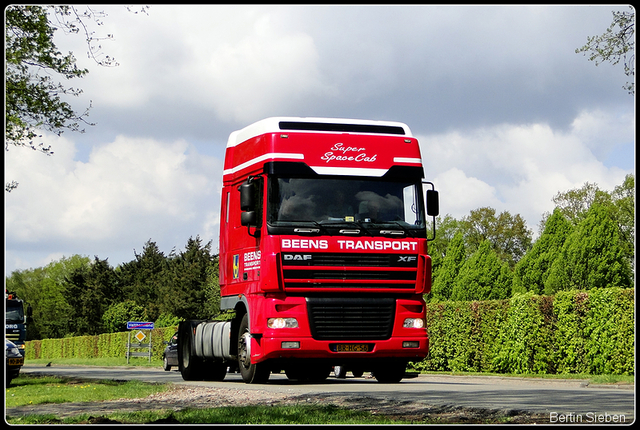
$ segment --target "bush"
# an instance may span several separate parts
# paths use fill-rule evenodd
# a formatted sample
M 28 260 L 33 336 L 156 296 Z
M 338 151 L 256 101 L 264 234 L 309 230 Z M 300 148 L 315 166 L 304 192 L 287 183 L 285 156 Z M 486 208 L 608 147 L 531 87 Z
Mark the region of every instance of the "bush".
M 73 337 L 60 339 L 47 339 L 30 341 L 26 342 L 26 359 L 49 359 L 125 357 L 130 332 L 120 332 L 116 333 L 108 333 L 92 336 Z M 157 328 L 144 333 L 151 338 L 152 348 L 152 357 L 160 358 L 165 348 L 163 341 L 170 339 L 177 329 L 177 325 L 172 327 Z
M 507 315 L 505 323 L 501 325 L 496 338 L 496 346 L 497 352 L 491 364 L 491 370 L 500 373 L 513 373 L 517 374 L 538 373 L 552 373 L 553 367 L 549 352 L 553 349 L 553 344 L 549 341 L 552 330 L 550 317 L 545 318 L 545 311 L 548 312 L 548 300 L 543 296 L 537 296 L 531 293 L 517 295 L 510 299 L 507 306 Z
M 145 321 L 147 320 L 144 307 L 138 305 L 132 300 L 126 300 L 126 301 L 112 304 L 105 312 L 102 316 L 102 320 L 103 326 L 107 333 L 115 333 L 126 329 L 128 321 Z
M 555 296 L 539 296 L 532 293 L 517 295 L 509 300 L 474 302 L 449 302 L 431 303 L 427 305 L 427 323 L 430 339 L 430 352 L 428 357 L 420 362 L 411 364 L 413 368 L 420 370 L 490 372 L 523 374 L 532 373 L 547 374 L 578 373 L 632 375 L 634 371 L 635 326 L 634 313 L 634 289 L 610 288 L 587 291 L 562 291 Z

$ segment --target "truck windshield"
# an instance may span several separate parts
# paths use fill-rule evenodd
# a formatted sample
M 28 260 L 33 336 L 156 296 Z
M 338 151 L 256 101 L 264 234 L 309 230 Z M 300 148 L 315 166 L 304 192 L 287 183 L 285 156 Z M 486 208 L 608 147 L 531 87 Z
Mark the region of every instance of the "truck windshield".
M 24 323 L 24 313 L 22 303 L 18 302 L 6 301 L 6 322 L 17 323 Z
M 423 202 L 420 183 L 377 180 L 357 179 L 294 178 L 272 177 L 269 182 L 269 190 L 268 221 L 270 225 L 283 227 L 303 223 L 326 226 L 354 223 L 363 226 L 386 228 L 398 228 L 405 230 L 425 230 Z

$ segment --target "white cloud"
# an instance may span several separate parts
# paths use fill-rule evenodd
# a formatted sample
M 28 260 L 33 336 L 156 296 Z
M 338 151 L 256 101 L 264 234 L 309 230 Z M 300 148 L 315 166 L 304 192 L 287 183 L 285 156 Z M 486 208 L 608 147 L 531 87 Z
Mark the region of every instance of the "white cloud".
M 630 136 L 634 136 L 635 123 L 632 112 L 617 113 L 600 109 L 591 111 L 587 110 L 582 111 L 575 119 L 571 125 L 571 132 L 582 142 L 602 161 L 615 147 L 629 143 Z
M 427 178 L 433 178 L 441 197 L 441 212 L 450 214 L 456 218 L 468 215 L 469 211 L 485 206 L 523 216 L 529 227 L 535 231 L 543 213 L 553 209 L 552 197 L 559 192 L 581 187 L 586 181 L 598 184 L 601 189 L 610 190 L 621 183 L 628 172 L 618 168 L 608 168 L 594 155 L 581 133 L 584 128 L 566 133 L 554 130 L 546 124 L 514 125 L 504 124 L 478 129 L 465 133 L 457 132 L 419 137 L 421 145 Z M 605 121 L 600 124 L 596 122 L 590 124 L 592 135 L 604 135 L 611 122 Z M 576 123 L 584 120 L 584 113 Z
M 50 138 L 56 153 L 51 157 L 25 150 L 13 149 L 7 153 L 6 166 L 7 178 L 15 178 L 21 185 L 6 197 L 5 218 L 7 229 L 7 241 L 13 244 L 38 244 L 38 252 L 62 252 L 97 255 L 102 258 L 111 257 L 112 265 L 133 259 L 133 248 L 140 250 L 149 238 L 168 248 L 184 246 L 188 237 L 199 235 L 206 241 L 214 238 L 208 235 L 217 235 L 216 225 L 219 208 L 220 176 L 222 166 L 221 161 L 196 153 L 186 141 L 164 142 L 146 139 L 119 136 L 112 142 L 95 146 L 87 162 L 74 161 L 75 149 L 74 143 L 63 138 Z
M 246 7 L 205 7 L 196 9 L 185 7 L 151 7 L 150 17 L 129 15 L 122 10 L 112 10 L 113 22 L 120 23 L 112 29 L 118 40 L 106 45 L 121 64 L 117 67 L 108 69 L 91 67 L 91 72 L 85 79 L 85 93 L 97 94 L 101 105 L 129 109 L 158 101 L 165 105 L 173 103 L 180 108 L 191 106 L 198 116 L 209 115 L 225 121 L 250 122 L 266 117 L 285 113 L 308 99 L 332 95 L 336 91 L 324 81 L 319 69 L 320 59 L 312 36 L 300 30 L 292 30 L 283 19 L 283 10 L 276 8 Z
M 474 177 L 469 177 L 460 169 L 453 167 L 435 176 L 433 181 L 440 196 L 440 211 L 442 215 L 448 214 L 458 219 L 469 214 L 470 208 L 474 209 L 487 206 L 494 207 L 500 203 L 496 196 L 496 192 L 495 188 L 484 182 Z
M 318 69 L 319 58 L 312 37 L 303 33 L 288 33 L 275 26 L 269 13 L 255 20 L 245 37 L 232 43 L 221 43 L 211 53 L 205 53 L 208 61 L 203 66 L 203 89 L 213 104 L 217 115 L 224 119 L 246 122 L 288 110 L 304 99 L 310 97 L 317 97 L 329 89 L 322 82 Z

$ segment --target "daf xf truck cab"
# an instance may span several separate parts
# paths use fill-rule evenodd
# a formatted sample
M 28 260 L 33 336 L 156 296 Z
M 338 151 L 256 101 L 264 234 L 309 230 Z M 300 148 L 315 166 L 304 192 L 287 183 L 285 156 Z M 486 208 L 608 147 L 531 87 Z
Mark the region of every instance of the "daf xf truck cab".
M 271 372 L 284 371 L 290 380 L 322 381 L 336 365 L 359 374 L 370 370 L 379 382 L 400 382 L 408 362 L 425 359 L 429 349 L 423 297 L 431 288 L 431 261 L 427 248 L 429 218 L 438 215 L 438 196 L 432 183 L 426 182 L 419 145 L 408 126 L 397 122 L 291 117 L 265 119 L 229 135 L 224 163 L 220 226 L 220 275 L 221 309 L 236 311 L 233 321 L 185 321 L 179 327 L 178 363 L 184 379 L 223 380 L 228 368 L 236 365 L 246 383 L 266 382 Z

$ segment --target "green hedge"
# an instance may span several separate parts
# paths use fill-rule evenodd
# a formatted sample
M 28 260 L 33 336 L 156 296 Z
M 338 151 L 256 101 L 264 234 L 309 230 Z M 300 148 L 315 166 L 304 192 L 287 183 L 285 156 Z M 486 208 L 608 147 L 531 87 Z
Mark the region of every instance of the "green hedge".
M 609 288 L 586 291 L 570 291 L 560 292 L 554 297 L 523 294 L 504 301 L 430 303 L 427 307 L 427 322 L 430 338 L 430 355 L 424 360 L 412 365 L 415 369 L 437 371 L 486 372 L 524 374 L 560 374 L 575 373 L 632 375 L 634 371 L 634 289 Z
M 430 354 L 426 359 L 412 365 L 415 369 L 438 371 L 487 372 L 525 374 L 563 374 L 572 373 L 634 375 L 634 289 L 611 288 L 582 291 L 559 292 L 554 296 L 539 296 L 528 293 L 501 301 L 431 303 L 427 305 L 427 323 L 430 339 Z M 58 339 L 47 339 L 26 342 L 26 359 L 125 357 L 128 332 Z M 153 357 L 160 358 L 165 346 L 161 341 L 170 339 L 177 327 L 152 329 Z
M 33 340 L 26 343 L 26 359 L 39 359 L 84 358 L 125 357 L 129 332 L 121 332 L 117 333 L 110 333 L 93 336 L 84 336 L 56 339 Z M 151 330 L 143 330 L 146 336 L 145 343 L 151 336 L 152 350 L 152 357 L 160 359 L 166 345 L 162 342 L 170 339 L 177 329 L 177 325 L 173 327 L 158 328 Z M 135 333 L 131 331 L 132 341 L 137 342 L 133 337 Z

